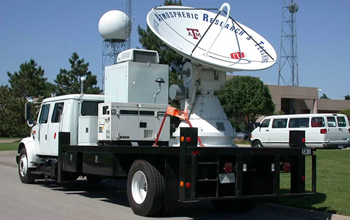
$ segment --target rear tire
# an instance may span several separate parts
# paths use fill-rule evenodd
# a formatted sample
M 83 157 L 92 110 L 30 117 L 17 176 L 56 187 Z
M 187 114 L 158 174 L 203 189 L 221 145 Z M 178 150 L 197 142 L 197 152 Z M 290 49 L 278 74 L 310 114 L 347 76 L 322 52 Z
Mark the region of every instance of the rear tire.
M 19 176 L 22 183 L 30 184 L 34 183 L 35 179 L 35 175 L 30 174 L 31 170 L 32 169 L 28 168 L 28 159 L 27 155 L 26 150 L 25 148 L 22 148 L 20 152 L 18 167 Z
M 164 178 L 162 174 L 153 165 L 146 161 L 142 160 L 136 160 L 132 165 L 129 171 L 127 183 L 127 195 L 130 206 L 134 213 L 138 215 L 145 216 L 152 216 L 156 215 L 160 213 L 164 206 Z
M 259 148 L 263 148 L 264 147 L 260 141 L 258 140 L 256 140 L 255 142 L 254 140 L 253 147 Z

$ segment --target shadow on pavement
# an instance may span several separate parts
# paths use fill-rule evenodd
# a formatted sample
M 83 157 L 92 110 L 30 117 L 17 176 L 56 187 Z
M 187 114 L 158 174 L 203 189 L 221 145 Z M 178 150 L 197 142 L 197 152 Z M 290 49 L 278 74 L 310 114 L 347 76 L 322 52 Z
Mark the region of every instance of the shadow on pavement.
M 314 212 L 311 210 L 305 210 L 280 206 L 281 205 L 265 204 L 259 205 L 254 209 L 248 212 L 228 213 L 216 211 L 209 200 L 204 202 L 182 205 L 171 207 L 164 213 L 155 218 L 163 218 L 206 219 L 257 219 L 265 220 L 278 219 L 288 219 L 292 220 L 303 219 L 332 219 L 332 213 L 326 213 Z M 92 184 L 84 179 L 79 179 L 70 183 L 58 184 L 54 181 L 37 180 L 36 184 L 49 188 L 53 190 L 61 191 L 68 195 L 79 195 L 118 205 L 129 207 L 126 190 L 126 180 L 121 180 L 105 179 L 99 184 Z M 311 201 L 317 200 L 320 202 L 326 198 L 326 195 L 322 194 L 315 194 Z M 299 198 L 293 198 L 295 203 L 305 200 L 306 196 Z M 318 209 L 320 211 L 328 210 L 326 206 L 324 210 Z

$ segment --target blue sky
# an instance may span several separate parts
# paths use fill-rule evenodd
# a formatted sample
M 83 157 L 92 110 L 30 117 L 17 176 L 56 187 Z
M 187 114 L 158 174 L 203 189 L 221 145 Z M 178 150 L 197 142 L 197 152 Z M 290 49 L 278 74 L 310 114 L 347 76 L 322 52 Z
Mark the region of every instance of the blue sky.
M 14 72 L 19 70 L 20 64 L 29 61 L 32 57 L 44 70 L 49 82 L 53 82 L 59 72 L 60 68 L 71 69 L 68 60 L 74 51 L 81 57 L 90 63 L 89 70 L 98 77 L 98 85 L 102 87 L 102 39 L 98 31 L 98 23 L 101 16 L 106 12 L 114 9 L 126 12 L 125 0 L 106 0 L 102 1 L 92 0 L 62 0 L 58 1 L 30 0 L 0 0 L 0 86 L 8 83 L 7 72 Z M 323 1 L 307 1 L 295 0 L 299 7 L 297 14 L 297 32 L 300 86 L 317 87 L 331 99 L 344 99 L 345 95 L 350 94 L 350 83 L 349 70 L 346 65 L 350 62 L 349 56 L 350 46 L 349 40 L 350 0 Z M 282 20 L 282 10 L 283 0 L 264 0 L 234 1 L 225 1 L 231 5 L 231 17 L 256 31 L 268 40 L 274 47 L 278 55 L 280 54 L 280 47 Z M 137 26 L 146 27 L 146 15 L 152 8 L 163 4 L 163 0 L 146 1 L 142 0 L 134 0 L 132 4 L 133 16 L 133 28 L 131 36 L 131 47 L 141 47 L 138 41 Z M 238 72 L 233 74 L 258 76 L 265 84 L 278 85 L 278 63 L 266 70 L 251 72 Z M 188 0 L 183 0 L 183 5 L 204 8 L 219 8 L 223 2 L 204 0 L 200 1 Z

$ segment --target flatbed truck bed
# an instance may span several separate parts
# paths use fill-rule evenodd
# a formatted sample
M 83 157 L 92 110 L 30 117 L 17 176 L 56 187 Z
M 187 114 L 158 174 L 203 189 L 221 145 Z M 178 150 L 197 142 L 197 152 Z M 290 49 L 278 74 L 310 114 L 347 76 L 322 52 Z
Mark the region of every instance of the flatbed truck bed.
M 190 203 L 205 200 L 212 200 L 215 207 L 224 207 L 231 203 L 227 209 L 250 207 L 246 201 L 263 201 L 270 198 L 301 196 L 316 193 L 316 157 L 314 149 L 306 148 L 250 148 L 228 147 L 197 147 L 197 129 L 187 128 L 181 130 L 181 134 L 184 138 L 179 147 L 161 146 L 157 147 L 147 146 L 111 146 L 105 145 L 95 146 L 69 145 L 70 134 L 62 132 L 59 135 L 59 153 L 57 171 L 44 168 L 45 172 L 49 172 L 51 176 L 57 175 L 58 182 L 64 182 L 78 176 L 86 176 L 91 179 L 108 178 L 117 178 L 128 179 L 128 198 L 132 191 L 133 176 L 141 170 L 145 177 L 150 172 L 147 180 L 149 185 L 153 182 L 157 185 L 155 191 L 161 196 L 155 196 L 154 200 L 161 200 L 156 208 L 152 207 L 145 211 L 142 207 L 137 207 L 137 202 L 133 205 L 130 197 L 129 202 L 133 211 L 137 214 L 149 216 L 157 214 L 162 208 L 181 203 Z M 305 156 L 311 156 L 311 191 L 305 191 Z M 280 172 L 290 172 L 290 190 L 280 190 Z M 151 193 L 150 188 L 146 189 L 147 193 Z M 142 170 L 149 166 L 151 170 Z M 140 169 L 134 167 L 141 166 Z

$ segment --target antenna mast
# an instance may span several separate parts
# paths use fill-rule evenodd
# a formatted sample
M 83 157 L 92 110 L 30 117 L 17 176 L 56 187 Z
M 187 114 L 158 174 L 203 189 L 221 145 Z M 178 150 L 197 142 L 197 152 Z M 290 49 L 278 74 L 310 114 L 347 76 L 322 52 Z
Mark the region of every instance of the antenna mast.
M 281 35 L 280 57 L 279 61 L 278 84 L 279 85 L 283 84 L 289 86 L 299 86 L 298 60 L 297 53 L 297 45 L 296 22 L 296 13 L 299 7 L 295 2 L 295 0 L 283 0 L 282 26 Z M 283 77 L 290 77 L 291 77 L 286 79 Z
M 132 9 L 131 11 L 132 5 L 132 0 L 125 0 L 126 6 L 126 13 L 130 20 L 130 22 L 128 24 L 128 30 L 127 28 L 128 33 L 131 33 L 132 29 Z M 130 49 L 131 47 L 131 38 L 130 35 L 128 39 L 126 39 L 125 45 L 126 49 Z

